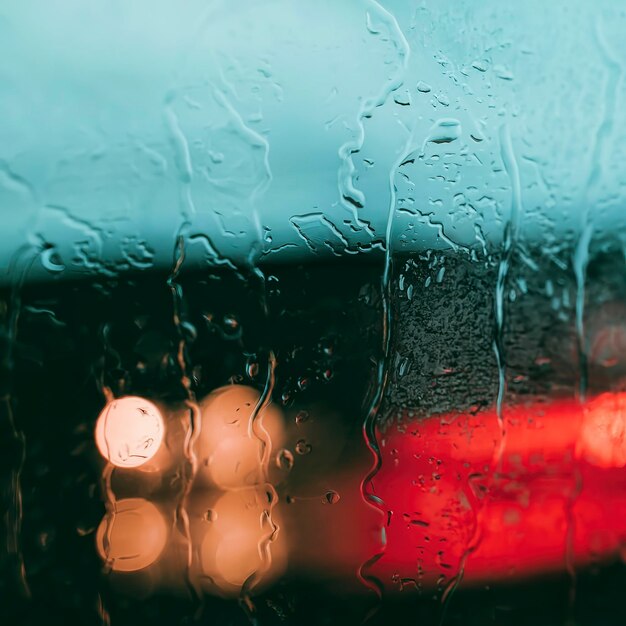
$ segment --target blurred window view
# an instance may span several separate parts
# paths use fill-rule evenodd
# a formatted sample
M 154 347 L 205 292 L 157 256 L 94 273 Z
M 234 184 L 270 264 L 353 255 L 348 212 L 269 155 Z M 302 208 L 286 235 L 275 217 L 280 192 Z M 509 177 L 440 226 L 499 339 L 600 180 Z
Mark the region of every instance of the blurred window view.
M 529 0 L 519 3 L 419 0 L 146 2 L 62 1 L 44 4 L 28 0 L 0 7 L 0 621 L 9 624 L 67 623 L 114 626 L 159 624 L 537 626 L 623 626 L 626 618 L 626 173 L 625 3 L 613 0 Z

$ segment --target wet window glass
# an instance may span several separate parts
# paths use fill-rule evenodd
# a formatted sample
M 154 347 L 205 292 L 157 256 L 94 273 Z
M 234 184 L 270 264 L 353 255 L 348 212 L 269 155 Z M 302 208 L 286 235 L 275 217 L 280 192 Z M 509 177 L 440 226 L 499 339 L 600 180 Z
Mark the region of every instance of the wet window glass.
M 623 625 L 626 547 L 626 377 L 625 48 L 626 6 L 612 0 L 505 3 L 386 0 L 308 1 L 78 2 L 35 3 L 29 0 L 0 8 L 0 567 L 1 623 L 306 625 L 407 624 Z

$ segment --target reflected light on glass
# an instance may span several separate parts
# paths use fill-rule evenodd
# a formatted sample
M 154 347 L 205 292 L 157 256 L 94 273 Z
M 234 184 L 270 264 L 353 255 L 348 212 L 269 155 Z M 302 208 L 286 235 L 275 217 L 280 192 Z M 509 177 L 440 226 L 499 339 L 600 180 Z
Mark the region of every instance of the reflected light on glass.
M 117 502 L 113 513 L 104 517 L 99 526 L 96 535 L 96 544 L 98 552 L 103 560 L 109 563 L 114 571 L 121 572 L 134 572 L 145 569 L 151 565 L 158 559 L 166 545 L 168 534 L 166 522 L 158 508 L 153 504 L 141 498 L 129 498 Z
M 268 506 L 263 504 L 264 492 L 254 489 L 242 489 L 224 494 L 214 504 L 209 515 L 205 534 L 201 541 L 200 555 L 202 571 L 211 578 L 222 592 L 227 595 L 238 594 L 244 584 L 256 572 L 263 583 L 280 574 L 284 568 L 286 554 L 283 533 L 279 527 L 276 508 L 272 512 L 272 526 L 264 511 Z M 273 541 L 267 545 L 275 528 L 279 528 Z

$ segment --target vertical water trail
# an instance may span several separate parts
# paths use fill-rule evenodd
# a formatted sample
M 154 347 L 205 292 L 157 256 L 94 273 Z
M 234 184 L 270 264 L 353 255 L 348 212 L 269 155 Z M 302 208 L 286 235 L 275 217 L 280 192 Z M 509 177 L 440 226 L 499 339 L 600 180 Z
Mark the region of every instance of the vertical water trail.
M 10 565 L 14 568 L 19 594 L 25 599 L 31 599 L 31 594 L 21 544 L 21 533 L 23 518 L 22 474 L 26 458 L 26 437 L 14 417 L 10 379 L 0 398 L 0 424 L 12 443 L 14 457 L 10 473 L 10 499 L 5 516 L 6 536 L 6 550 Z M 17 339 L 18 325 L 21 308 L 21 292 L 26 278 L 35 261 L 40 258 L 41 250 L 34 245 L 25 245 L 16 252 L 9 266 L 9 274 L 12 278 L 6 320 L 6 353 L 3 364 L 7 374 L 11 375 L 14 366 L 13 352 Z
M 107 609 L 101 594 L 99 593 L 97 597 L 96 610 L 101 626 L 110 626 L 111 622 L 110 615 Z
M 594 32 L 596 41 L 607 70 L 606 81 L 602 101 L 600 124 L 593 135 L 594 143 L 591 153 L 590 172 L 583 191 L 580 230 L 580 234 L 572 260 L 576 282 L 576 331 L 579 366 L 579 381 L 578 390 L 580 401 L 584 403 L 587 390 L 587 357 L 584 340 L 585 329 L 584 324 L 585 286 L 590 244 L 593 236 L 594 228 L 591 209 L 592 195 L 599 191 L 602 175 L 605 165 L 607 147 L 612 137 L 615 118 L 618 86 L 623 77 L 623 68 L 610 51 L 604 37 L 600 19 L 595 22 Z
M 267 527 L 267 531 L 262 537 L 259 543 L 259 553 L 262 559 L 261 567 L 250 575 L 242 587 L 239 598 L 240 605 L 253 625 L 257 623 L 256 608 L 250 595 L 262 580 L 264 574 L 270 570 L 272 562 L 271 548 L 280 531 L 280 527 L 274 518 L 273 511 L 278 501 L 278 495 L 274 487 L 268 480 L 272 443 L 270 435 L 263 425 L 263 416 L 271 402 L 275 384 L 276 358 L 274 351 L 270 348 L 267 352 L 267 372 L 264 387 L 249 419 L 248 426 L 248 436 L 257 438 L 260 446 L 260 460 L 263 489 L 268 500 L 264 504 L 260 522 L 262 527 Z M 250 249 L 245 262 L 249 275 L 249 280 L 257 281 L 257 290 L 263 318 L 267 323 L 270 314 L 267 296 L 266 276 L 258 266 L 258 262 L 264 251 L 264 230 L 257 207 L 257 202 L 262 193 L 266 191 L 272 183 L 273 177 L 269 159 L 270 145 L 267 138 L 249 126 L 226 96 L 226 92 L 215 88 L 214 93 L 215 98 L 228 113 L 238 133 L 252 146 L 262 151 L 262 170 L 249 195 L 249 205 L 252 229 L 254 237 L 250 244 Z
M 260 300 L 263 314 L 267 319 L 268 313 L 266 298 L 265 277 L 256 264 L 263 251 L 263 228 L 256 210 L 256 202 L 259 195 L 268 188 L 273 178 L 269 164 L 269 142 L 265 137 L 249 127 L 227 97 L 226 92 L 216 87 L 212 90 L 214 98 L 228 114 L 234 127 L 242 138 L 255 149 L 261 148 L 263 155 L 262 171 L 249 195 L 250 223 L 252 239 L 248 255 L 244 262 L 252 278 L 260 281 Z M 193 169 L 187 141 L 181 129 L 171 105 L 176 93 L 172 91 L 166 99 L 166 117 L 177 156 L 181 188 L 181 209 L 182 223 L 178 233 L 178 252 L 173 272 L 168 280 L 175 304 L 175 325 L 181 330 L 180 308 L 182 304 L 182 290 L 176 280 L 184 259 L 184 242 L 187 238 L 196 212 L 191 191 Z M 268 506 L 263 512 L 263 521 L 270 529 L 258 548 L 264 560 L 261 569 L 251 575 L 242 588 L 241 603 L 251 620 L 254 621 L 254 605 L 249 595 L 271 564 L 271 544 L 279 530 L 272 518 L 272 512 L 277 500 L 277 495 L 272 485 L 265 481 L 264 487 L 268 497 Z M 264 389 L 252 413 L 248 426 L 248 435 L 259 439 L 261 452 L 260 459 L 264 477 L 267 477 L 271 444 L 269 435 L 262 425 L 262 414 L 270 402 L 274 384 L 275 357 L 270 349 L 267 362 L 268 374 Z M 189 378 L 184 374 L 186 369 L 184 334 L 180 334 L 181 340 L 179 344 L 178 359 L 189 398 L 188 404 L 192 412 L 192 426 L 185 442 L 187 456 L 190 462 L 191 474 L 195 474 L 197 462 L 193 451 L 195 441 L 199 434 L 200 418 L 196 401 L 192 394 Z M 216 263 L 231 267 L 241 279 L 246 279 L 235 265 L 214 250 Z M 185 520 L 186 514 L 182 501 L 179 510 L 181 519 Z M 190 556 L 191 560 L 191 544 L 189 544 Z
M 103 546 L 105 557 L 104 572 L 107 574 L 111 572 L 115 561 L 110 556 L 111 537 L 117 513 L 117 500 L 113 490 L 111 481 L 114 468 L 113 463 L 107 462 L 102 472 L 101 481 L 103 490 L 105 494 L 106 524 L 105 532 L 103 538 Z M 110 454 L 108 439 L 105 434 L 105 440 L 107 447 L 107 452 Z M 104 602 L 99 594 L 99 601 L 104 609 Z M 106 416 L 105 418 L 105 427 L 106 425 Z
M 610 50 L 604 37 L 600 17 L 595 22 L 594 33 L 598 48 L 607 70 L 601 108 L 600 122 L 596 131 L 593 135 L 594 143 L 591 153 L 590 172 L 583 190 L 581 201 L 582 206 L 579 238 L 574 251 L 572 262 L 576 285 L 575 314 L 576 341 L 579 372 L 577 390 L 578 399 L 581 404 L 585 404 L 588 388 L 588 361 L 585 343 L 585 330 L 584 317 L 586 294 L 586 282 L 590 251 L 590 247 L 594 232 L 594 225 L 591 204 L 597 197 L 605 164 L 607 148 L 612 137 L 616 110 L 618 87 L 623 77 L 623 69 Z M 567 503 L 567 527 L 565 565 L 571 580 L 569 599 L 570 611 L 575 607 L 577 577 L 575 567 L 574 542 L 576 529 L 574 513 L 574 508 L 583 487 L 582 476 L 577 463 L 574 467 L 574 483 L 572 494 Z
M 580 226 L 580 234 L 572 260 L 576 282 L 576 338 L 580 373 L 579 371 L 578 393 L 580 401 L 584 403 L 587 390 L 587 356 L 584 343 L 585 335 L 584 313 L 585 309 L 585 285 L 589 260 L 589 249 L 594 231 L 594 227 L 590 197 L 599 191 L 605 164 L 607 147 L 613 133 L 617 100 L 618 86 L 623 77 L 623 68 L 610 51 L 605 40 L 600 19 L 596 21 L 594 32 L 599 50 L 607 70 L 606 79 L 602 101 L 603 110 L 597 130 L 593 134 L 593 145 L 588 177 L 581 200 L 582 208 Z
M 196 615 L 200 615 L 203 607 L 203 596 L 192 575 L 193 559 L 193 549 L 187 505 L 189 496 L 197 470 L 198 463 L 195 451 L 195 444 L 200 434 L 201 426 L 201 419 L 200 412 L 188 373 L 188 361 L 186 351 L 186 330 L 183 312 L 184 304 L 182 287 L 177 281 L 181 269 L 185 259 L 185 237 L 183 225 L 178 235 L 174 251 L 174 262 L 172 270 L 167 279 L 167 284 L 171 291 L 173 304 L 173 322 L 178 335 L 178 342 L 177 359 L 181 376 L 181 383 L 186 395 L 185 404 L 189 411 L 188 415 L 182 417 L 183 427 L 186 431 L 184 442 L 184 453 L 187 462 L 183 471 L 183 488 L 175 512 L 175 523 L 187 543 L 187 554 L 185 576 L 185 582 L 192 600 L 196 606 Z
M 256 206 L 258 198 L 270 185 L 273 178 L 269 162 L 270 143 L 266 137 L 247 124 L 227 95 L 238 96 L 230 84 L 219 71 L 222 85 L 211 85 L 213 98 L 226 112 L 233 127 L 241 139 L 251 147 L 251 159 L 258 150 L 263 156 L 259 175 L 248 196 L 250 239 L 247 243 L 249 249 L 245 259 L 233 261 L 222 255 L 204 233 L 189 233 L 195 212 L 190 185 L 193 169 L 186 142 L 171 105 L 174 97 L 165 97 L 167 120 L 173 142 L 177 148 L 182 192 L 183 221 L 177 237 L 191 240 L 201 240 L 208 244 L 215 264 L 229 267 L 241 280 L 259 280 L 259 298 L 263 315 L 266 319 L 269 315 L 266 296 L 265 276 L 256 264 L 263 254 L 264 230 Z M 258 548 L 263 560 L 261 568 L 252 574 L 242 587 L 240 598 L 240 604 L 252 622 L 255 622 L 255 607 L 249 595 L 271 565 L 271 544 L 280 530 L 272 518 L 272 511 L 277 501 L 277 495 L 272 485 L 266 481 L 263 486 L 267 495 L 268 505 L 263 511 L 261 523 L 270 527 Z M 276 360 L 271 348 L 267 353 L 267 375 L 263 391 L 250 417 L 248 425 L 248 436 L 258 438 L 260 446 L 260 459 L 263 477 L 267 478 L 271 449 L 271 442 L 269 434 L 262 425 L 262 415 L 271 401 L 274 383 Z M 194 39 L 202 35 L 202 27 Z M 208 23 L 209 13 L 203 23 Z M 178 299 L 182 298 L 182 294 L 178 293 Z
M 106 525 L 103 537 L 103 547 L 105 558 L 103 570 L 105 574 L 109 574 L 113 569 L 114 561 L 110 555 L 111 537 L 117 513 L 117 499 L 112 487 L 112 477 L 115 466 L 108 460 L 102 471 L 100 482 L 102 491 L 105 496 L 105 512 Z M 104 357 L 102 361 L 102 366 L 95 376 L 99 390 L 105 401 L 105 407 L 115 400 L 113 390 L 105 383 L 106 356 L 113 353 L 119 358 L 112 346 L 109 338 L 110 326 L 106 322 L 101 330 Z M 109 626 L 111 620 L 106 600 L 101 591 L 97 596 L 96 603 L 97 614 L 102 626 Z M 107 447 L 107 459 L 112 458 L 109 442 L 107 425 L 108 411 L 105 415 L 105 426 L 103 430 L 105 437 L 105 443 Z
M 381 498 L 374 493 L 373 480 L 382 465 L 382 458 L 376 435 L 376 420 L 388 381 L 388 372 L 391 354 L 392 311 L 391 298 L 392 254 L 392 235 L 395 212 L 396 197 L 395 174 L 408 153 L 413 150 L 414 138 L 411 132 L 403 151 L 390 170 L 388 179 L 390 198 L 385 234 L 386 241 L 384 267 L 381 283 L 382 321 L 382 336 L 381 355 L 377 364 L 375 386 L 363 424 L 363 434 L 365 442 L 374 459 L 370 469 L 361 482 L 360 489 L 364 502 L 380 513 L 382 518 L 386 520 L 388 516 Z M 380 104 L 385 101 L 389 94 L 401 87 L 404 81 L 404 74 L 408 65 L 410 53 L 410 47 L 394 16 L 389 13 L 377 2 L 373 2 L 377 9 L 385 18 L 397 38 L 401 65 L 397 76 L 386 88 Z M 377 598 L 382 599 L 383 591 L 382 583 L 367 571 L 384 555 L 386 540 L 384 525 L 382 531 L 382 548 L 359 567 L 357 574 L 362 583 L 376 594 Z M 352 146 L 345 154 L 357 152 L 363 144 L 364 134 L 363 119 L 366 109 L 362 108 L 360 119 L 361 135 L 356 146 Z
M 13 465 L 10 471 L 10 498 L 5 516 L 6 536 L 6 552 L 9 557 L 11 565 L 15 572 L 19 593 L 23 598 L 30 599 L 31 594 L 28 582 L 21 544 L 21 530 L 23 514 L 21 478 L 26 456 L 26 439 L 23 432 L 16 423 L 12 407 L 12 398 L 10 393 L 5 393 L 0 400 L 0 420 L 3 424 L 1 429 L 8 431 L 15 457 Z
M 404 76 L 409 61 L 410 47 L 395 17 L 376 0 L 367 0 L 380 20 L 386 24 L 392 37 L 392 41 L 397 51 L 400 62 L 396 71 L 374 96 L 369 98 L 363 98 L 357 114 L 357 130 L 356 137 L 347 141 L 341 145 L 338 152 L 341 162 L 338 174 L 338 188 L 341 204 L 351 212 L 355 224 L 365 228 L 373 235 L 368 222 L 359 218 L 358 209 L 364 208 L 365 200 L 364 193 L 354 186 L 354 181 L 356 169 L 354 165 L 353 156 L 361 151 L 365 140 L 365 131 L 364 120 L 372 116 L 375 109 L 385 103 L 389 95 L 400 88 L 404 83 Z M 366 27 L 369 33 L 375 35 L 380 34 L 370 26 L 370 12 L 366 10 Z
M 507 124 L 503 124 L 499 130 L 499 136 L 502 161 L 510 181 L 512 193 L 510 218 L 505 228 L 501 259 L 499 264 L 494 299 L 494 333 L 493 348 L 496 359 L 498 372 L 498 388 L 496 402 L 496 413 L 501 436 L 492 461 L 492 467 L 497 472 L 501 465 L 503 452 L 505 448 L 507 439 L 507 430 L 503 412 L 503 403 L 506 390 L 506 359 L 504 341 L 505 319 L 505 294 L 508 284 L 508 277 L 518 241 L 521 222 L 524 212 L 521 194 L 521 183 L 518 163 L 511 141 L 510 130 Z
M 178 95 L 176 87 L 172 87 L 166 93 L 164 99 L 164 120 L 169 133 L 179 180 L 181 221 L 175 239 L 173 265 L 166 282 L 172 294 L 173 314 L 173 323 L 178 336 L 177 360 L 181 377 L 181 383 L 186 395 L 185 404 L 189 411 L 188 415 L 181 417 L 186 434 L 183 445 L 185 458 L 187 462 L 183 470 L 183 488 L 175 510 L 174 525 L 179 529 L 187 544 L 185 583 L 192 601 L 196 606 L 195 616 L 199 617 L 203 609 L 203 596 L 192 575 L 193 559 L 193 549 L 187 503 L 197 469 L 197 458 L 195 454 L 195 444 L 200 433 L 201 425 L 200 411 L 191 384 L 186 355 L 186 327 L 182 313 L 184 306 L 182 287 L 177 280 L 185 259 L 185 245 L 196 211 L 192 191 L 192 184 L 194 171 L 188 140 L 181 127 L 179 119 L 174 109 L 174 104 Z M 206 23 L 206 16 L 200 22 L 201 28 L 193 38 L 192 45 L 201 33 Z
M 255 437 L 259 441 L 261 473 L 266 500 L 260 522 L 262 526 L 268 529 L 261 539 L 259 545 L 259 553 L 262 559 L 261 567 L 250 575 L 242 587 L 239 599 L 240 605 L 252 623 L 256 623 L 256 608 L 250 596 L 257 585 L 261 582 L 264 574 L 270 570 L 272 562 L 271 553 L 272 542 L 277 538 L 280 528 L 272 514 L 278 500 L 278 496 L 274 487 L 268 480 L 269 465 L 272 449 L 271 437 L 263 425 L 263 416 L 272 399 L 275 382 L 276 358 L 274 352 L 271 348 L 267 350 L 267 373 L 264 387 L 248 421 L 248 437 Z M 266 276 L 257 264 L 264 251 L 264 229 L 257 207 L 258 198 L 271 186 L 273 176 L 269 161 L 270 147 L 268 139 L 248 125 L 227 97 L 227 92 L 233 89 L 224 79 L 225 90 L 216 88 L 213 92 L 215 99 L 229 115 L 232 123 L 240 136 L 255 150 L 260 149 L 262 153 L 262 169 L 248 197 L 250 214 L 251 238 L 249 251 L 244 263 L 250 281 L 255 281 L 263 318 L 268 321 L 270 313 L 267 298 Z
M 261 567 L 250 575 L 242 587 L 239 599 L 241 605 L 253 625 L 257 623 L 255 606 L 251 598 L 251 594 L 255 588 L 262 580 L 264 574 L 270 570 L 272 563 L 271 548 L 280 531 L 280 527 L 271 514 L 278 501 L 278 495 L 274 487 L 268 480 L 269 466 L 272 449 L 271 437 L 264 426 L 262 417 L 271 401 L 275 383 L 276 358 L 273 351 L 269 350 L 268 354 L 267 373 L 264 388 L 249 419 L 248 426 L 248 436 L 257 438 L 260 444 L 260 462 L 262 470 L 263 487 L 267 500 L 262 511 L 260 525 L 268 529 L 259 542 L 259 552 L 262 560 Z M 263 288 L 262 297 L 262 304 L 266 317 L 269 313 L 265 293 L 265 277 L 259 268 L 255 268 L 254 273 L 260 280 Z
M 498 375 L 498 383 L 496 399 L 496 416 L 500 433 L 500 438 L 495 448 L 490 465 L 490 473 L 493 480 L 497 479 L 507 441 L 507 430 L 503 410 L 503 404 L 506 391 L 506 359 L 504 341 L 505 319 L 505 294 L 508 283 L 508 277 L 518 241 L 521 222 L 524 212 L 521 193 L 521 183 L 518 162 L 511 142 L 510 129 L 506 123 L 499 128 L 499 138 L 501 157 L 506 172 L 510 181 L 512 194 L 510 215 L 505 227 L 500 261 L 498 267 L 494 297 L 494 332 L 493 347 Z M 480 495 L 473 485 L 474 481 L 484 478 L 484 474 L 468 478 L 470 490 L 476 503 L 474 530 L 460 561 L 459 570 L 447 586 L 442 597 L 443 608 L 440 623 L 444 623 L 452 596 L 462 582 L 468 558 L 480 545 L 482 534 L 483 506 L 481 506 Z

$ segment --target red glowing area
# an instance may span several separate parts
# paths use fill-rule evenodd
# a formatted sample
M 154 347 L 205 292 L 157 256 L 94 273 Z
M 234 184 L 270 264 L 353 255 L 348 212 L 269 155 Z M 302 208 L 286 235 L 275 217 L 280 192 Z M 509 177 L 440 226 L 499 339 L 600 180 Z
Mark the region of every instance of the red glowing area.
M 268 514 L 267 496 L 264 491 L 252 488 L 233 491 L 222 495 L 212 506 L 206 515 L 200 546 L 201 569 L 204 575 L 212 580 L 222 594 L 227 596 L 238 595 L 245 583 L 253 577 L 255 586 L 260 583 L 266 583 L 280 575 L 285 567 L 286 559 L 285 538 L 279 523 L 276 509 L 272 509 L 271 520 Z
M 164 422 L 160 411 L 154 404 L 142 398 L 134 396 L 122 397 L 108 403 L 99 416 L 96 424 L 95 435 L 96 444 L 101 455 L 112 464 L 121 468 L 138 468 L 154 457 L 162 444 L 164 433 Z
M 102 519 L 96 534 L 96 546 L 101 557 L 116 572 L 135 572 L 146 568 L 155 563 L 165 548 L 168 536 L 168 530 L 164 517 L 156 506 L 149 501 L 139 498 L 130 498 L 116 502 L 114 511 Z
M 502 433 L 494 410 L 474 414 L 442 415 L 423 419 L 396 423 L 379 435 L 383 462 L 373 484 L 391 513 L 386 531 L 387 544 L 383 555 L 371 571 L 391 590 L 408 587 L 446 587 L 463 569 L 463 584 L 481 584 L 516 580 L 617 558 L 626 539 L 626 472 L 621 469 L 626 463 L 624 444 L 626 393 L 606 393 L 582 405 L 573 401 L 536 402 L 503 408 L 507 435 L 500 450 Z
M 201 416 L 201 428 L 195 450 L 198 460 L 197 480 L 202 484 L 224 490 L 254 486 L 264 481 L 263 462 L 263 454 L 280 447 L 284 439 L 282 415 L 278 409 L 272 406 L 264 407 L 254 418 L 254 412 L 260 397 L 259 392 L 250 387 L 239 385 L 230 385 L 216 390 L 203 399 L 200 404 Z

